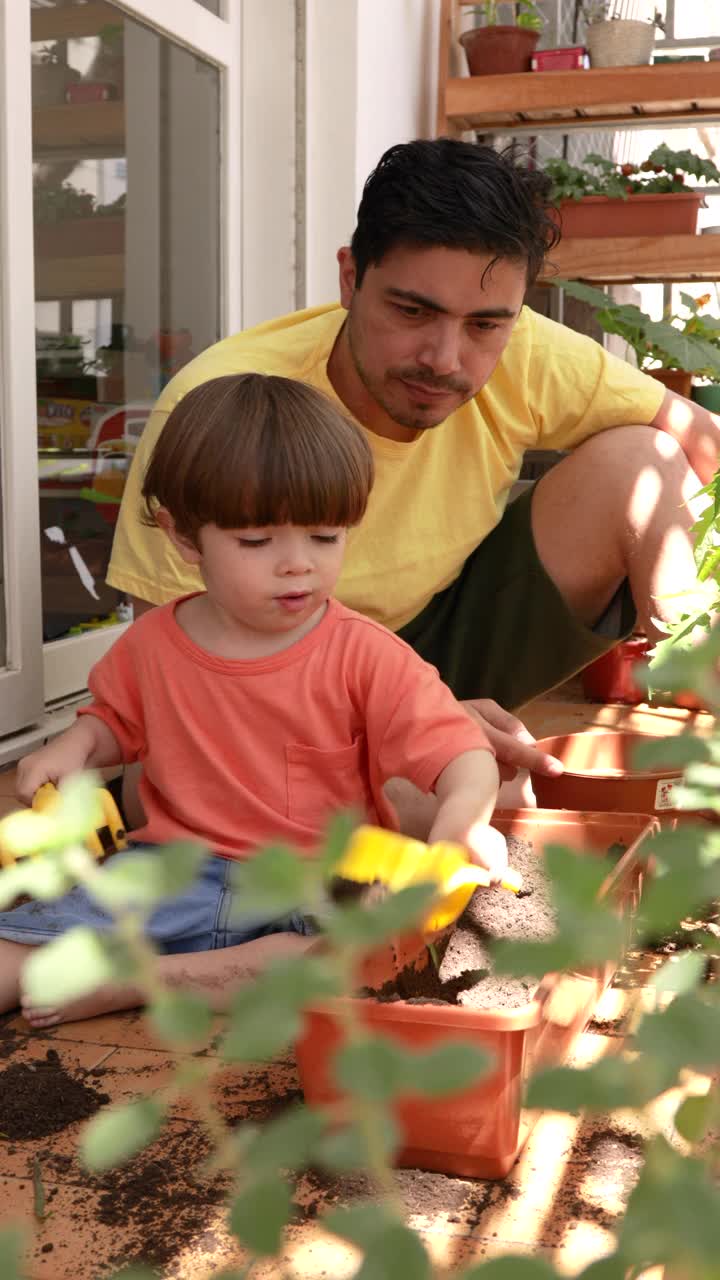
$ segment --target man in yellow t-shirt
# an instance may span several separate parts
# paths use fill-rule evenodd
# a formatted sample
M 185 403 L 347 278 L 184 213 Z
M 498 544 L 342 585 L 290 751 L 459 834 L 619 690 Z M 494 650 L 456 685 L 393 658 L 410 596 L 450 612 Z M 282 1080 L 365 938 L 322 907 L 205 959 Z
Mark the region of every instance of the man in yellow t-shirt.
M 547 205 L 547 180 L 488 148 L 442 139 L 397 145 L 387 152 L 366 184 L 351 245 L 338 251 L 341 303 L 299 312 L 223 340 L 194 359 L 165 388 L 143 434 L 127 483 L 107 581 L 147 607 L 197 588 L 198 581 L 158 532 L 140 523 L 140 486 L 148 458 L 170 410 L 190 388 L 217 375 L 252 370 L 298 378 L 339 399 L 368 432 L 378 472 L 366 517 L 350 538 L 338 595 L 343 602 L 396 630 L 429 661 L 482 721 L 503 764 L 556 772 L 561 766 L 535 750 L 527 730 L 507 710 L 567 678 L 631 631 L 637 618 L 650 636 L 657 634 L 653 618 L 670 618 L 687 604 L 672 597 L 694 581 L 688 497 L 714 473 L 720 445 L 720 423 L 710 415 L 584 337 L 523 307 L 524 294 L 558 235 Z M 527 494 L 506 506 L 526 449 L 537 447 L 572 451 Z

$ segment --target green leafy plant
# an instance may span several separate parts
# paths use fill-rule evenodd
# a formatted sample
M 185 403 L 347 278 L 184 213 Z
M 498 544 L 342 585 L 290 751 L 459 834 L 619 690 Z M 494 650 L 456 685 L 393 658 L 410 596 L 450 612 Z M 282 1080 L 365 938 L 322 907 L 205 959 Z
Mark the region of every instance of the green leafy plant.
M 585 0 L 581 7 L 582 14 L 586 22 L 590 25 L 608 21 L 619 21 L 626 20 L 630 17 L 622 0 Z M 664 20 L 659 10 L 655 10 L 654 15 L 648 21 L 661 30 L 665 30 Z
M 41 45 L 38 50 L 33 50 L 33 63 L 37 66 L 66 65 L 65 46 L 59 42 L 55 42 L 50 44 Z
M 77 188 L 66 181 L 58 185 L 35 184 L 33 191 L 33 216 L 36 224 L 56 223 L 71 218 L 82 218 L 92 216 L 95 210 L 95 198 L 91 193 Z
M 602 290 L 577 281 L 557 279 L 551 282 L 570 296 L 589 304 L 595 309 L 595 318 L 603 331 L 622 337 L 635 354 L 638 367 L 647 372 L 657 368 L 678 368 L 713 381 L 720 381 L 720 320 L 700 314 L 711 298 L 709 294 L 697 298 L 682 292 L 683 313 L 667 313 L 657 322 L 634 304 L 617 302 Z
M 544 18 L 538 4 L 533 0 L 483 0 L 483 2 L 472 6 L 471 12 L 478 21 L 478 25 L 495 26 L 501 23 L 500 10 L 510 11 L 511 16 L 511 24 L 522 28 L 539 31 L 543 28 Z
M 552 180 L 550 199 L 556 204 L 563 200 L 579 200 L 586 196 L 603 195 L 612 198 L 627 199 L 628 195 L 657 194 L 689 190 L 686 177 L 713 183 L 720 182 L 720 171 L 712 161 L 701 157 L 689 150 L 673 151 L 665 144 L 659 144 L 640 165 L 628 163 L 620 164 L 595 153 L 588 153 L 581 165 L 573 165 L 561 158 L 548 160 L 543 167 Z
M 280 1254 L 293 1210 L 292 1181 L 307 1166 L 335 1172 L 361 1171 L 370 1175 L 371 1197 L 323 1215 L 322 1227 L 362 1251 L 355 1280 L 432 1280 L 555 1280 L 558 1274 L 547 1260 L 515 1255 L 437 1273 L 422 1240 L 406 1223 L 390 1166 L 398 1141 L 391 1105 L 412 1079 L 414 1091 L 432 1096 L 462 1089 L 488 1069 L 488 1057 L 472 1046 L 436 1046 L 428 1052 L 411 1052 L 367 1030 L 348 1001 L 342 1001 L 345 1041 L 335 1060 L 335 1075 L 350 1100 L 341 1115 L 295 1104 L 265 1124 L 230 1128 L 212 1102 L 214 1073 L 232 1063 L 269 1060 L 294 1042 L 307 1005 L 352 991 L 358 957 L 369 944 L 381 943 L 425 916 L 433 890 L 419 885 L 368 907 L 328 902 L 324 886 L 345 848 L 351 824 L 341 817 L 333 823 L 317 860 L 297 859 L 292 850 L 276 846 L 237 868 L 236 880 L 246 911 L 285 913 L 294 907 L 313 910 L 323 922 L 323 946 L 273 967 L 234 994 L 216 1059 L 201 1053 L 211 1033 L 210 1009 L 198 995 L 163 986 L 142 924 L 156 903 L 190 884 L 203 851 L 193 845 L 176 845 L 139 859 L 134 868 L 110 861 L 101 873 L 82 841 L 95 824 L 93 778 L 79 778 L 62 787 L 62 806 L 49 824 L 26 812 L 3 824 L 4 847 L 12 853 L 33 853 L 0 872 L 0 909 L 25 892 L 47 900 L 80 882 L 115 916 L 115 931 L 99 936 L 78 928 L 34 953 L 26 969 L 30 996 L 45 1003 L 74 997 L 109 979 L 137 984 L 144 991 L 151 1027 L 171 1049 L 183 1050 L 183 1065 L 154 1097 L 104 1108 L 85 1128 L 81 1153 L 86 1168 L 99 1173 L 129 1159 L 159 1135 L 176 1097 L 191 1090 L 212 1143 L 211 1169 L 230 1173 L 229 1227 L 246 1254 L 241 1268 L 222 1276 L 247 1277 L 256 1263 Z M 717 1280 L 720 1237 L 719 1155 L 705 1137 L 720 1120 L 720 1095 L 717 1084 L 678 1106 L 672 1134 L 654 1133 L 610 1255 L 582 1271 L 583 1280 L 629 1280 L 650 1266 L 675 1264 L 696 1280 Z M 583 1069 L 565 1067 L 537 1072 L 529 1085 L 527 1104 L 561 1112 L 645 1108 L 690 1070 L 709 1072 L 720 1064 L 720 990 L 705 984 L 703 954 L 680 955 L 669 960 L 654 976 L 655 1004 L 648 1011 L 638 997 L 632 1012 L 633 1037 L 628 1049 Z M 555 965 L 582 971 L 584 965 L 618 957 L 621 941 L 613 908 L 597 900 L 599 868 L 560 848 L 545 857 L 558 913 L 558 936 L 544 943 L 504 943 L 495 956 L 499 971 L 542 974 Z M 644 939 L 676 926 L 685 913 L 720 895 L 720 829 L 707 824 L 664 831 L 651 847 L 656 876 L 644 895 L 641 928 Z M 682 760 L 688 801 L 720 813 L 720 734 L 701 740 L 690 737 L 650 743 L 644 762 Z M 690 655 L 674 654 L 663 665 L 663 677 L 681 687 L 701 686 L 720 655 L 720 633 Z M 10 1229 L 0 1233 L 0 1272 L 5 1280 L 22 1280 L 22 1238 Z M 720 711 L 720 689 L 713 688 L 711 706 Z

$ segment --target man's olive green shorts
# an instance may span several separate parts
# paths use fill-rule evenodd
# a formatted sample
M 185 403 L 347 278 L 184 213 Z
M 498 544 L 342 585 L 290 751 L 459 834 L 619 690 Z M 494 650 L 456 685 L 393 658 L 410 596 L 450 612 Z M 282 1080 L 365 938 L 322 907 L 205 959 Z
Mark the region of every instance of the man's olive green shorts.
M 507 709 L 518 708 L 535 696 L 563 682 L 631 633 L 637 617 L 628 582 L 624 583 L 601 618 L 591 630 L 572 613 L 540 562 L 533 538 L 531 518 L 532 488 L 509 504 L 499 524 L 470 556 L 456 582 L 433 598 L 420 614 L 399 631 L 399 635 L 436 668 L 459 699 L 490 697 Z

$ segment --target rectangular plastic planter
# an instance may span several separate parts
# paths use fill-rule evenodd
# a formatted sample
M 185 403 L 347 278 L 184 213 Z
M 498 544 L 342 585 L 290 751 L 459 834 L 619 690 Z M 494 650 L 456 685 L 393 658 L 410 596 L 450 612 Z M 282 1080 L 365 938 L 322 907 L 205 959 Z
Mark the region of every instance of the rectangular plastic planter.
M 583 974 L 547 974 L 529 1004 L 519 1008 L 474 1010 L 460 1006 L 360 1000 L 354 1002 L 365 1027 L 420 1051 L 453 1039 L 473 1042 L 495 1054 L 496 1062 L 492 1074 L 460 1093 L 435 1099 L 409 1094 L 397 1100 L 395 1113 L 404 1139 L 396 1163 L 466 1177 L 501 1178 L 509 1172 L 538 1117 L 521 1106 L 527 1079 L 536 1067 L 565 1062 L 590 1019 L 600 995 L 613 977 L 613 968 L 607 965 Z M 559 842 L 584 854 L 601 856 L 618 843 L 628 846 L 609 872 L 601 893 L 612 900 L 626 923 L 629 940 L 631 922 L 640 894 L 644 866 L 637 854 L 641 844 L 656 828 L 654 820 L 643 815 L 543 810 L 512 810 L 492 819 L 500 830 L 532 841 L 539 856 L 544 843 Z M 300 1078 L 308 1104 L 336 1104 L 341 1097 L 332 1077 L 332 1058 L 344 1039 L 336 1002 L 306 1011 L 304 1030 L 296 1047 Z
M 583 197 L 579 200 L 563 200 L 560 205 L 563 238 L 611 237 L 696 234 L 698 213 L 704 199 L 702 192 L 681 191 L 677 192 L 628 195 L 626 200 L 597 195 Z
M 531 55 L 531 70 L 540 72 L 566 70 L 580 70 L 586 68 L 587 54 L 584 46 L 574 46 L 537 51 Z

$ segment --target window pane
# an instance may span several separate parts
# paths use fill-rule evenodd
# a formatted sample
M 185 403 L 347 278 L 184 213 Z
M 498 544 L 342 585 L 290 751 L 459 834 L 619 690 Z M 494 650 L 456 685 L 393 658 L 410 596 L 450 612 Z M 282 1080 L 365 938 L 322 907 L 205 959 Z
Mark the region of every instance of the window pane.
M 152 403 L 174 372 L 219 337 L 219 75 L 218 70 L 109 5 L 45 5 L 33 8 L 34 223 L 36 262 L 36 350 L 44 635 L 50 640 L 125 616 L 122 598 L 104 582 L 121 494 L 132 454 Z M 88 12 L 104 14 L 90 34 Z

